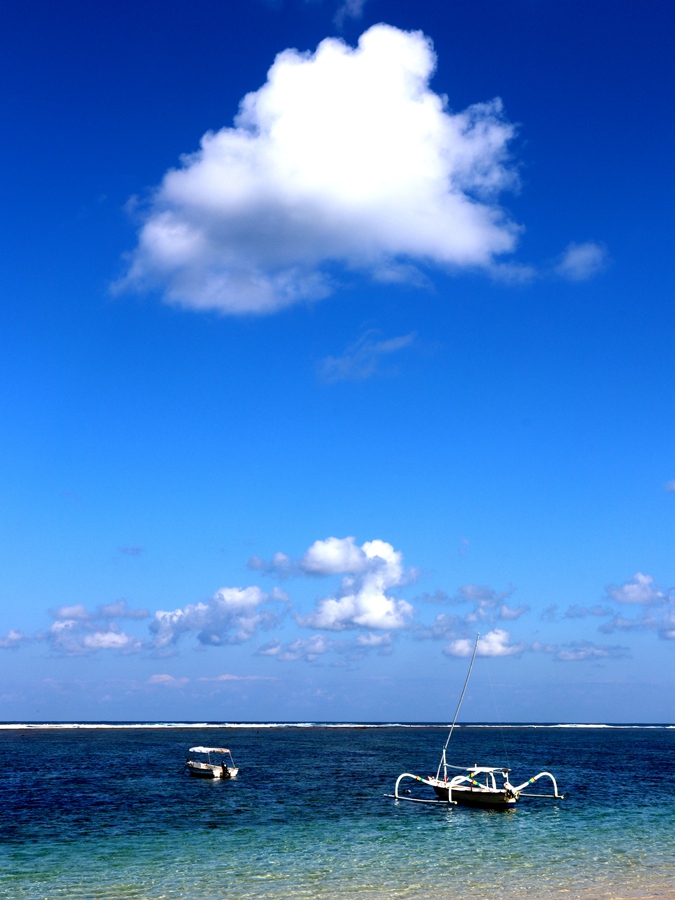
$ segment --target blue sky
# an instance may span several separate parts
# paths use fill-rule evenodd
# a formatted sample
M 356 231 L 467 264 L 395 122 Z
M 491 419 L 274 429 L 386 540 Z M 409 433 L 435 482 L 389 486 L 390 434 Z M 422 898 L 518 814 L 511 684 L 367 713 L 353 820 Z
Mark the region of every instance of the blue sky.
M 673 236 L 672 5 L 663 2 L 428 2 L 192 2 L 91 4 L 30 2 L 4 10 L 2 29 L 2 240 L 0 479 L 0 719 L 446 720 L 451 717 L 475 632 L 483 635 L 463 718 L 510 721 L 674 721 L 675 586 L 672 251 Z

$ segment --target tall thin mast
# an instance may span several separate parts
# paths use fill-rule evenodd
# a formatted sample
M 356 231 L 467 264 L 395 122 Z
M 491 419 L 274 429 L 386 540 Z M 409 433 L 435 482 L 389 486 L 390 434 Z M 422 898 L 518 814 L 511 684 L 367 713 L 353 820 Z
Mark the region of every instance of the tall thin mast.
M 444 772 L 444 779 L 447 779 L 447 772 L 446 751 L 453 733 L 454 728 L 459 714 L 462 703 L 470 677 L 477 651 L 478 643 L 480 635 L 477 633 L 474 647 L 468 671 L 448 736 L 444 746 L 442 755 L 437 772 L 437 778 L 440 777 L 441 766 Z

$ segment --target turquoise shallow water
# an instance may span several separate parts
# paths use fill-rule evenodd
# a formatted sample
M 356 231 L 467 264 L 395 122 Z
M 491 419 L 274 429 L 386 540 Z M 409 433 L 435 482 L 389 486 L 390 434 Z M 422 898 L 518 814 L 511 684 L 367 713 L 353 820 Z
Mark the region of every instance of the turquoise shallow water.
M 446 732 L 445 728 L 213 728 L 81 730 L 7 730 L 0 732 L 2 795 L 0 818 L 0 898 L 97 898 L 227 900 L 302 898 L 383 898 L 421 900 L 440 898 L 675 898 L 675 729 L 462 728 L 453 736 L 452 759 L 457 764 L 511 765 L 515 784 L 545 768 L 555 773 L 565 800 L 522 800 L 514 811 L 498 812 L 398 803 L 383 797 L 403 770 L 426 774 L 435 769 Z M 188 746 L 203 743 L 230 746 L 242 771 L 234 782 L 204 781 L 179 774 Z

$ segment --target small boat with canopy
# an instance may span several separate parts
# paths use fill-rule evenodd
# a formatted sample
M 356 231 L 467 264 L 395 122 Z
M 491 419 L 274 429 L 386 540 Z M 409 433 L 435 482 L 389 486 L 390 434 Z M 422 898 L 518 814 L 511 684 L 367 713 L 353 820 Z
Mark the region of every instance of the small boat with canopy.
M 469 668 L 450 730 L 444 746 L 436 774 L 426 777 L 405 773 L 401 774 L 396 781 L 394 794 L 385 795 L 398 800 L 426 803 L 438 803 L 506 810 L 513 807 L 520 797 L 563 799 L 564 795 L 559 794 L 556 780 L 551 773 L 543 771 L 517 786 L 510 783 L 510 768 L 487 766 L 452 766 L 447 761 L 447 752 L 475 660 L 480 635 L 477 635 Z M 407 779 L 432 787 L 437 799 L 429 799 L 410 796 L 410 791 L 401 794 L 400 784 Z M 542 778 L 549 778 L 553 786 L 553 794 L 527 793 L 525 789 Z
M 189 755 L 184 767 L 183 771 L 187 770 L 192 775 L 209 778 L 221 778 L 226 779 L 236 777 L 239 770 L 235 765 L 230 750 L 226 748 L 220 748 L 197 746 L 189 749 Z

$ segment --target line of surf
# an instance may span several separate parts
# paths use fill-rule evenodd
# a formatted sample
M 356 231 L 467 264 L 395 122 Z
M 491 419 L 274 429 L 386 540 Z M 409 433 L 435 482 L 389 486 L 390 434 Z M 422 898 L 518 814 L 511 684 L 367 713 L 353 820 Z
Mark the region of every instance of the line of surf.
M 188 729 L 388 729 L 444 729 L 448 727 L 448 723 L 412 723 L 396 722 L 374 723 L 347 722 L 139 722 L 8 722 L 0 723 L 0 730 L 135 730 L 142 729 L 155 730 Z M 674 729 L 674 724 L 598 723 L 510 723 L 506 724 L 484 723 L 463 723 L 455 727 L 465 729 Z

